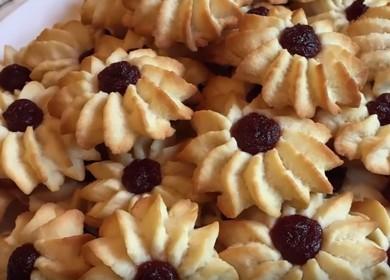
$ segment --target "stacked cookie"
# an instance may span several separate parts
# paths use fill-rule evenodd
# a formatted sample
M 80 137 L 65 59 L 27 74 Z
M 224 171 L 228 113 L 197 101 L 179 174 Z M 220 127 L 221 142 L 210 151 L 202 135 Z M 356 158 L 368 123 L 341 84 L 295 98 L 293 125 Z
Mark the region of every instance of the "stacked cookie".
M 390 0 L 300 0 L 280 1 L 220 0 L 98 0 L 84 0 L 80 20 L 56 24 L 19 51 L 6 45 L 0 70 L 0 279 L 19 280 L 179 279 L 390 279 L 390 184 Z

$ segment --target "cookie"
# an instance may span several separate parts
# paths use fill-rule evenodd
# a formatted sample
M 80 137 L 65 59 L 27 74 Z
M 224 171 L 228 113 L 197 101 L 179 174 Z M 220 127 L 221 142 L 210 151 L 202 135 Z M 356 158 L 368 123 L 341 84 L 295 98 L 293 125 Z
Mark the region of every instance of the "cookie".
M 83 233 L 83 224 L 84 216 L 79 210 L 70 210 L 66 211 L 54 204 L 49 204 L 44 205 L 35 212 L 26 212 L 18 216 L 15 227 L 11 233 L 0 238 L 0 246 L 2 254 L 0 261 L 0 274 L 2 279 L 76 279 L 83 275 L 90 267 L 81 255 L 81 248 L 85 243 L 93 238 L 91 235 Z
M 83 252 L 86 259 L 94 267 L 82 277 L 83 280 L 98 279 L 98 276 L 105 275 L 106 279 L 149 279 L 156 277 L 171 279 L 239 279 L 236 271 L 229 265 L 220 259 L 214 249 L 214 245 L 219 233 L 218 223 L 214 223 L 204 227 L 194 229 L 198 208 L 197 204 L 186 200 L 181 200 L 176 203 L 168 210 L 160 196 L 154 196 L 145 203 L 140 210 L 141 216 L 121 210 L 116 211 L 113 215 L 104 220 L 99 233 L 100 237 L 86 244 Z
M 242 13 L 239 8 L 251 1 L 234 1 L 224 0 L 215 2 L 211 1 L 184 1 L 178 2 L 173 0 L 163 1 L 160 0 L 150 3 L 150 1 L 124 0 L 123 4 L 129 9 L 123 19 L 123 23 L 129 28 L 142 35 L 149 36 L 153 36 L 157 47 L 162 48 L 168 48 L 177 43 L 184 43 L 191 51 L 197 51 L 199 47 L 204 47 L 210 42 L 217 39 L 225 29 L 235 27 Z
M 386 274 L 378 271 L 377 266 L 382 265 L 387 258 L 386 251 L 367 237 L 377 229 L 376 222 L 365 216 L 351 213 L 353 195 L 350 192 L 327 199 L 318 194 L 313 196 L 307 209 L 300 211 L 287 207 L 283 210 L 283 215 L 276 219 L 253 215 L 249 218 L 222 222 L 219 240 L 227 248 L 220 253 L 220 257 L 235 267 L 239 274 L 241 279 L 331 279 L 335 278 L 352 279 L 385 279 L 379 277 L 388 277 L 389 268 L 386 268 Z
M 217 204 L 224 215 L 230 218 L 235 218 L 245 209 L 253 205 L 272 216 L 280 216 L 282 205 L 285 201 L 290 201 L 298 208 L 306 208 L 310 200 L 311 193 L 332 193 L 333 189 L 325 174 L 326 170 L 332 169 L 342 164 L 342 160 L 329 149 L 325 144 L 330 138 L 330 132 L 326 127 L 307 119 L 301 119 L 291 116 L 274 116 L 268 111 L 237 111 L 227 117 L 216 112 L 204 110 L 195 112 L 192 121 L 193 126 L 198 134 L 179 154 L 180 159 L 197 165 L 193 178 L 196 190 L 201 193 L 219 193 Z
M 330 21 L 321 21 L 310 24 L 302 9 L 292 11 L 280 6 L 270 9 L 266 16 L 255 14 L 246 14 L 241 18 L 238 29 L 229 32 L 218 42 L 205 51 L 208 59 L 219 64 L 237 66 L 234 77 L 240 80 L 257 84 L 262 86 L 262 97 L 269 106 L 277 109 L 292 108 L 301 118 L 312 118 L 318 107 L 335 114 L 341 111 L 341 106 L 352 107 L 358 107 L 361 98 L 359 91 L 364 85 L 367 79 L 367 69 L 357 56 L 359 48 L 348 36 L 335 31 Z
M 165 139 L 173 135 L 174 131 L 170 122 L 176 120 L 189 120 L 193 111 L 182 103 L 198 92 L 197 88 L 183 79 L 184 68 L 182 64 L 175 59 L 159 56 L 152 49 L 140 49 L 128 53 L 119 48 L 104 61 L 92 56 L 83 64 L 82 71 L 72 73 L 68 78 L 69 83 L 63 91 L 59 92 L 49 105 L 51 112 L 55 111 L 61 115 L 61 128 L 63 133 L 75 133 L 78 145 L 87 149 L 103 143 L 115 154 L 126 153 L 133 147 L 135 141 L 142 136 L 151 139 Z
M 32 70 L 31 74 L 31 78 L 41 82 L 46 86 L 51 86 L 56 84 L 64 76 L 68 73 L 79 68 L 80 61 L 84 54 L 89 51 L 94 47 L 94 30 L 78 21 L 70 21 L 65 23 L 58 23 L 51 28 L 47 28 L 39 34 L 37 38 L 30 43 L 26 47 L 22 52 L 21 62 L 27 66 Z
M 73 135 L 61 135 L 58 122 L 48 116 L 46 109 L 47 102 L 54 93 L 57 88 L 46 88 L 37 82 L 29 82 L 20 90 L 16 89 L 11 92 L 3 89 L 0 81 L 0 109 L 2 116 L 0 123 L 1 139 L 1 147 L 0 151 L 1 161 L 1 177 L 12 179 L 25 194 L 30 194 L 39 184 L 43 184 L 53 191 L 59 190 L 66 176 L 78 180 L 83 180 L 85 175 L 84 160 L 99 160 L 99 154 L 94 149 L 88 150 L 82 150 L 76 144 Z M 15 80 L 18 76 L 17 71 L 12 70 Z M 4 72 L 4 68 L 0 75 Z

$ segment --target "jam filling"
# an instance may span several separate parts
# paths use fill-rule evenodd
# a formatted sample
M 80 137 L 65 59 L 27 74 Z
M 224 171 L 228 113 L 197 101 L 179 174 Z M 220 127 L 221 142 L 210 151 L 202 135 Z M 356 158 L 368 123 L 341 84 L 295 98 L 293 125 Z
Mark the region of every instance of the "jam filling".
M 250 113 L 239 120 L 235 123 L 231 130 L 232 136 L 236 139 L 238 146 L 242 151 L 255 155 L 259 153 L 266 152 L 274 148 L 278 142 L 281 136 L 281 129 L 278 123 L 272 119 L 260 114 L 256 113 Z
M 162 178 L 161 172 L 161 168 L 159 163 L 153 160 L 149 159 L 144 159 L 140 160 L 134 160 L 124 169 L 122 177 L 122 182 L 125 188 L 130 192 L 136 194 L 141 194 L 150 192 L 157 186 L 161 184 Z
M 390 124 L 390 93 L 385 93 L 376 98 L 376 100 L 368 102 L 367 104 L 367 108 L 370 115 L 376 114 L 380 123 L 382 126 Z
M 177 271 L 176 270 L 172 265 L 166 262 L 160 261 L 149 261 L 142 264 L 138 267 L 137 273 L 134 279 L 135 280 L 179 280 L 180 278 Z
M 333 193 L 338 193 L 341 189 L 343 185 L 346 176 L 347 170 L 347 168 L 343 166 L 340 166 L 325 172 L 326 175 L 330 183 L 332 184 L 333 188 Z
M 356 0 L 348 7 L 347 7 L 345 11 L 346 17 L 348 21 L 352 21 L 356 20 L 361 16 L 367 11 L 369 7 L 364 4 L 364 0 Z
M 32 244 L 24 244 L 14 250 L 9 259 L 7 269 L 7 280 L 30 280 L 31 274 L 34 269 L 34 263 L 40 256 L 39 252 L 36 250 Z
M 1 87 L 5 90 L 10 91 L 11 93 L 15 90 L 22 90 L 26 83 L 27 83 L 31 81 L 30 77 L 31 71 L 27 68 L 23 66 L 17 64 L 13 64 L 7 66 L 0 71 L 0 87 Z
M 43 112 L 35 103 L 30 100 L 26 99 L 18 99 L 11 104 L 3 114 L 3 117 L 6 123 L 9 130 L 13 132 L 24 132 L 28 126 L 32 126 L 34 129 L 42 123 L 43 119 Z
M 297 25 L 284 29 L 280 36 L 279 41 L 281 45 L 284 49 L 288 50 L 291 55 L 295 55 L 296 54 L 308 58 L 312 58 L 316 56 L 320 53 L 321 49 L 321 43 L 319 38 L 312 27 L 308 25 L 298 24 Z
M 318 222 L 307 217 L 299 215 L 292 215 L 279 218 L 271 230 L 271 238 L 274 245 L 279 251 L 284 259 L 295 265 L 303 265 L 310 259 L 315 257 L 320 250 L 323 237 L 323 232 L 322 228 Z
M 104 69 L 98 74 L 98 78 L 99 90 L 108 93 L 114 92 L 118 92 L 123 95 L 124 95 L 127 89 L 130 84 L 135 85 L 141 77 L 141 73 L 137 66 L 132 65 L 125 61 L 114 63 L 108 66 Z

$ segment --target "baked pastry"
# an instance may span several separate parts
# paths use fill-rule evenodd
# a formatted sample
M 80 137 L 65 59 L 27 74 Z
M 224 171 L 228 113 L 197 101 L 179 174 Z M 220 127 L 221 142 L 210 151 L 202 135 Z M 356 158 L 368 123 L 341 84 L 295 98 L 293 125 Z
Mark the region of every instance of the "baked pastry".
M 319 194 L 313 196 L 307 209 L 299 211 L 289 207 L 285 207 L 283 216 L 277 219 L 261 216 L 254 219 L 225 221 L 221 223 L 221 229 L 219 237 L 220 242 L 227 248 L 220 253 L 221 258 L 234 266 L 242 280 L 251 279 L 384 279 L 389 276 L 387 267 L 386 274 L 376 267 L 382 264 L 387 258 L 386 251 L 367 238 L 370 233 L 374 232 L 377 228 L 376 222 L 362 215 L 357 215 L 350 212 L 353 197 L 350 192 L 327 199 Z
M 370 81 L 380 72 L 390 67 L 390 20 L 390 5 L 368 9 L 364 14 L 355 21 L 350 24 L 346 30 L 346 32 L 360 48 L 359 56 L 361 60 L 369 69 L 369 77 Z M 372 2 L 379 3 L 384 1 L 369 1 Z M 384 2 L 390 3 L 388 0 Z
M 146 196 L 153 194 L 160 194 L 163 199 L 165 204 L 169 207 L 181 199 L 188 199 L 201 202 L 208 198 L 204 195 L 198 195 L 194 193 L 192 175 L 195 167 L 191 164 L 173 160 L 174 154 L 177 153 L 177 147 L 170 147 L 163 150 L 157 155 L 150 154 L 146 157 L 136 157 L 126 165 L 122 163 L 110 161 L 104 161 L 91 164 L 87 168 L 96 179 L 81 190 L 80 193 L 81 198 L 88 203 L 87 219 L 87 223 L 98 227 L 103 219 L 111 215 L 118 209 L 122 209 L 127 210 L 132 208 L 137 201 Z
M 46 86 L 51 86 L 56 84 L 66 74 L 79 68 L 79 64 L 82 59 L 94 46 L 94 30 L 90 27 L 84 25 L 78 21 L 71 21 L 64 23 L 59 23 L 50 28 L 46 29 L 22 51 L 21 62 L 32 70 L 31 77 L 33 80 L 40 81 Z
M 115 35 L 120 37 L 126 34 L 127 28 L 124 27 L 122 23 L 122 17 L 126 14 L 126 9 L 123 5 L 121 0 L 84 0 L 83 4 L 81 8 L 81 19 L 84 24 L 92 25 L 96 28 L 106 29 L 107 30 Z
M 311 193 L 332 193 L 332 187 L 324 172 L 342 164 L 342 160 L 337 157 L 325 144 L 331 136 L 329 130 L 324 126 L 307 119 L 301 119 L 291 116 L 273 116 L 269 111 L 232 110 L 228 117 L 213 111 L 204 110 L 195 112 L 192 120 L 192 124 L 198 135 L 185 146 L 178 156 L 182 160 L 195 164 L 196 168 L 193 178 L 196 190 L 201 193 L 207 193 L 212 192 L 219 193 L 217 205 L 223 214 L 230 218 L 235 218 L 245 209 L 254 205 L 271 216 L 280 216 L 282 205 L 285 201 L 290 201 L 295 207 L 302 208 L 307 207 L 310 200 Z
M 384 93 L 375 99 L 360 107 L 365 114 L 365 118 L 359 121 L 349 123 L 341 127 L 335 135 L 334 146 L 337 153 L 348 158 L 349 160 L 360 159 L 368 170 L 377 174 L 390 175 L 390 120 L 389 115 L 390 97 L 390 93 Z
M 247 14 L 242 17 L 237 30 L 231 31 L 218 42 L 205 51 L 208 59 L 219 64 L 237 66 L 234 77 L 243 81 L 262 85 L 262 91 L 261 98 L 271 107 L 279 109 L 292 106 L 298 116 L 308 118 L 313 117 L 318 107 L 335 114 L 340 113 L 340 106 L 355 107 L 359 105 L 361 97 L 359 91 L 365 83 L 367 78 L 367 70 L 363 63 L 357 58 L 358 46 L 346 35 L 336 32 L 329 21 L 321 21 L 309 24 L 306 16 L 302 9 L 291 11 L 281 5 L 268 9 L 265 14 Z M 256 105 L 257 99 L 253 99 L 253 104 Z
M 371 8 L 378 7 L 384 8 L 389 3 L 389 0 L 315 0 L 294 0 L 294 2 L 298 2 L 299 4 L 294 3 L 293 6 L 295 8 L 299 7 L 304 9 L 307 14 L 308 14 L 310 22 L 321 20 L 331 20 L 335 26 L 339 30 L 344 30 L 348 24 L 357 20 L 363 15 Z
M 123 4 L 129 9 L 123 19 L 123 23 L 128 27 L 138 33 L 147 36 L 154 36 L 156 47 L 163 48 L 171 47 L 175 43 L 184 43 L 190 50 L 197 51 L 199 47 L 204 47 L 210 42 L 216 40 L 222 33 L 225 29 L 234 27 L 242 13 L 239 8 L 248 3 L 252 0 L 190 1 L 165 1 L 159 0 L 151 2 L 146 0 L 123 0 Z
M 174 131 L 169 121 L 190 119 L 193 111 L 182 103 L 198 92 L 194 85 L 188 83 L 181 77 L 185 71 L 183 65 L 176 60 L 166 57 L 158 56 L 152 49 L 140 49 L 128 53 L 120 48 L 109 56 L 106 61 L 102 61 L 95 57 L 88 58 L 82 66 L 82 71 L 71 73 L 67 78 L 69 83 L 50 103 L 50 112 L 58 112 L 61 116 L 61 127 L 63 133 L 75 133 L 78 144 L 83 148 L 90 149 L 103 142 L 114 154 L 126 153 L 133 147 L 135 140 L 142 136 L 152 139 L 165 139 L 173 135 Z
M 66 211 L 54 204 L 45 204 L 35 212 L 26 212 L 17 217 L 15 227 L 11 233 L 0 238 L 0 249 L 1 253 L 0 264 L 0 275 L 1 279 L 17 280 L 24 279 L 47 279 L 70 280 L 77 279 L 89 269 L 89 265 L 86 263 L 81 255 L 81 248 L 85 243 L 93 238 L 91 235 L 83 233 L 83 224 L 84 216 L 79 210 L 70 210 Z
M 1 114 L 0 127 L 0 159 L 1 163 L 0 178 L 8 178 L 14 181 L 19 188 L 26 194 L 30 194 L 39 184 L 44 184 L 52 191 L 59 190 L 64 181 L 65 176 L 78 180 L 83 180 L 85 175 L 84 160 L 96 160 L 100 158 L 98 152 L 93 149 L 89 150 L 82 150 L 76 144 L 73 135 L 60 135 L 58 121 L 51 118 L 45 113 L 46 104 L 57 89 L 53 87 L 46 89 L 38 82 L 28 82 L 28 71 L 23 67 L 17 64 L 11 64 L 2 69 L 0 73 L 0 110 Z
M 154 196 L 149 203 L 144 203 L 141 217 L 122 210 L 117 211 L 112 216 L 108 217 L 100 228 L 100 237 L 86 244 L 84 248 L 84 256 L 94 267 L 80 279 L 85 280 L 100 279 L 104 274 L 104 279 L 192 279 L 239 279 L 236 271 L 229 265 L 220 259 L 213 247 L 218 236 L 218 223 L 214 223 L 204 227 L 194 229 L 198 208 L 197 204 L 186 200 L 181 200 L 176 203 L 168 210 L 160 196 Z

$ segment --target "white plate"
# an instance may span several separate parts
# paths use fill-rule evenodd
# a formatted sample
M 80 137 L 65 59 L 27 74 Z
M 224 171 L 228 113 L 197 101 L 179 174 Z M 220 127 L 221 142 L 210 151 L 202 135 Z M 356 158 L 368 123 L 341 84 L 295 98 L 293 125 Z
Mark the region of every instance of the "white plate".
M 21 4 L 16 1 L 16 5 L 19 4 L 12 12 L 0 20 L 0 61 L 3 56 L 3 49 L 5 45 L 10 45 L 16 48 L 20 48 L 26 45 L 38 35 L 45 27 L 49 27 L 58 22 L 79 18 L 79 13 L 82 0 L 29 0 Z M 11 11 L 14 4 L 4 6 Z

